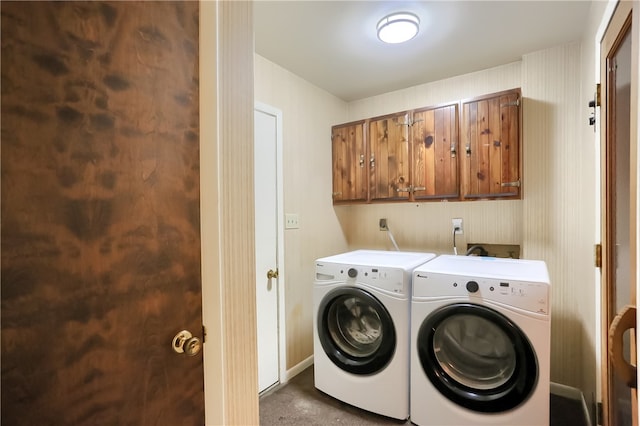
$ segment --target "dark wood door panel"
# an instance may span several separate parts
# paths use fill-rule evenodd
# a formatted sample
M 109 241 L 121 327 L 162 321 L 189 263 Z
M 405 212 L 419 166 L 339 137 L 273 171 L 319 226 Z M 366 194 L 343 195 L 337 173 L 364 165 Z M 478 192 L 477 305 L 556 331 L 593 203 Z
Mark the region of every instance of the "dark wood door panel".
M 173 336 L 184 327 L 201 336 L 201 304 L 199 202 L 198 2 L 1 2 L 2 19 L 2 275 L 1 279 L 2 363 L 2 424 L 20 425 L 73 424 L 202 424 L 204 417 L 202 357 L 179 356 L 170 349 Z

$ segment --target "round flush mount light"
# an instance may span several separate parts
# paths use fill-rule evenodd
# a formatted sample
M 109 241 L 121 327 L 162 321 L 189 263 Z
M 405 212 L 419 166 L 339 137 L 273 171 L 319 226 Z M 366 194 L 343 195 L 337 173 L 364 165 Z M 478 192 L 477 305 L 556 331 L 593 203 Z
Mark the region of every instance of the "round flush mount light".
M 417 35 L 419 28 L 419 17 L 409 12 L 398 12 L 386 16 L 379 21 L 377 25 L 377 34 L 379 39 L 386 43 L 393 44 L 402 43 L 412 39 Z

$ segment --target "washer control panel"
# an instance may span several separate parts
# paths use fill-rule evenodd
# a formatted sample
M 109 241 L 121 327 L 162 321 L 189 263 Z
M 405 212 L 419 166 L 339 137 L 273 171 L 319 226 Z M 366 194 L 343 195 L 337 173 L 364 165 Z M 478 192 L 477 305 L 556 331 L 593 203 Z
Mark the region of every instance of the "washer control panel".
M 359 284 L 366 285 L 395 294 L 410 296 L 410 288 L 411 274 L 399 268 L 336 264 L 316 262 L 316 283 L 320 283 L 324 281 L 343 281 L 347 284 Z

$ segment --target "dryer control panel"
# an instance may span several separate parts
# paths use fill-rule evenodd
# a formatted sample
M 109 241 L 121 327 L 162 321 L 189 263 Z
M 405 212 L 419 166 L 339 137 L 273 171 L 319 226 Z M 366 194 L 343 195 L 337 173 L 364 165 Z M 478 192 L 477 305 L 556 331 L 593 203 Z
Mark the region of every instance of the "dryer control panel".
M 413 285 L 413 298 L 450 297 L 466 298 L 470 301 L 480 299 L 499 303 L 538 314 L 549 314 L 549 285 L 545 283 L 483 278 L 422 272 L 416 272 Z

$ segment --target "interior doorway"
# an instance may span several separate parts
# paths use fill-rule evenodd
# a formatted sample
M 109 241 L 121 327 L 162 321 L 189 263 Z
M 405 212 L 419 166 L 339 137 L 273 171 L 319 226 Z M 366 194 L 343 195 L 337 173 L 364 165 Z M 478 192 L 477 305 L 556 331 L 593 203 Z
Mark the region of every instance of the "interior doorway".
M 256 272 L 257 339 L 258 349 L 258 391 L 263 392 L 281 381 L 284 349 L 281 341 L 284 335 L 284 321 L 280 319 L 284 298 L 283 242 L 282 201 L 282 111 L 264 104 L 256 103 L 254 111 L 255 204 Z

